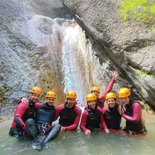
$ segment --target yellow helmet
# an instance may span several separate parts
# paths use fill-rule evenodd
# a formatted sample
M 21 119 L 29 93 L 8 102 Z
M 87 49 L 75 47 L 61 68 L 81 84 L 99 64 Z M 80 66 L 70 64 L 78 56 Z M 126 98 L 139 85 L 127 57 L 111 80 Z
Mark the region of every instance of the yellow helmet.
M 118 92 L 118 97 L 121 98 L 129 97 L 131 94 L 130 90 L 127 88 L 121 88 Z
M 106 94 L 106 99 L 116 99 L 116 95 L 112 92 L 110 92 Z
M 96 95 L 91 93 L 92 94 L 88 94 L 86 97 L 87 102 L 92 101 L 96 101 L 97 99 Z
M 56 99 L 56 93 L 53 91 L 48 91 L 46 94 L 46 98 L 52 98 Z
M 66 98 L 68 98 L 75 99 L 77 96 L 75 91 L 73 90 L 71 90 L 66 93 Z
M 100 89 L 96 86 L 94 86 L 93 88 L 92 86 L 91 92 L 95 91 L 99 93 L 100 93 Z
M 33 86 L 29 91 L 29 93 L 32 93 L 40 95 L 42 94 L 42 89 L 41 88 L 37 86 Z

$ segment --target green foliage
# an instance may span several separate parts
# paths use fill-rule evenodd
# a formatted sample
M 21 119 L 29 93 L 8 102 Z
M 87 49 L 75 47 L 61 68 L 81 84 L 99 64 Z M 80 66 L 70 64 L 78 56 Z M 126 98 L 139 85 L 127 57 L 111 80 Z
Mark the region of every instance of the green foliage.
M 124 21 L 130 18 L 133 19 L 135 19 L 141 21 L 143 23 L 147 24 L 151 24 L 151 25 L 155 24 L 155 0 L 122 0 L 122 4 L 119 10 L 119 13 L 120 11 L 123 17 Z
M 144 78 L 148 76 L 151 76 L 155 81 L 155 76 L 154 75 L 150 75 L 146 72 L 141 70 L 135 70 L 137 76 L 143 79 Z
M 141 78 L 145 78 L 148 74 L 145 72 L 140 70 L 136 70 L 136 74 Z

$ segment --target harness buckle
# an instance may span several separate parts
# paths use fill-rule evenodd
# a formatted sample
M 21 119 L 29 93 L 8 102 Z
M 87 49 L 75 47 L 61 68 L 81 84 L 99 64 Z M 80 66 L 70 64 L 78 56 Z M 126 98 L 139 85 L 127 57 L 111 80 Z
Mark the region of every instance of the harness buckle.
M 46 128 L 42 128 L 41 133 L 41 135 L 45 135 L 46 130 L 44 129 Z
M 47 129 L 45 128 L 50 128 L 52 126 L 48 123 L 43 123 L 42 126 L 42 128 Z

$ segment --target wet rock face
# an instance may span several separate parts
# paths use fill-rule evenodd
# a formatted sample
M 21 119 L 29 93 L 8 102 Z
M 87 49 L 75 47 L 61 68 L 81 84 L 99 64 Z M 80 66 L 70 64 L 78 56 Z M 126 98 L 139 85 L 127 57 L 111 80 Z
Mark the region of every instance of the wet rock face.
M 77 0 L 71 1 L 65 0 L 61 0 L 66 7 L 70 9 L 70 10 L 75 16 L 77 21 L 83 28 L 86 32 L 89 37 L 91 37 L 98 42 L 99 46 L 103 46 L 107 48 L 108 50 L 101 51 L 107 54 L 114 63 L 120 72 L 122 78 L 128 81 L 135 94 L 137 94 L 140 99 L 143 99 L 149 104 L 155 108 L 155 69 L 155 34 L 154 30 L 150 30 L 143 25 L 132 21 L 128 21 L 124 22 L 118 10 L 120 5 L 120 1 L 108 0 Z M 96 51 L 97 55 L 100 57 L 101 63 L 106 60 L 102 57 L 102 52 Z M 126 84 L 122 83 L 119 85 L 123 86 Z
M 61 39 L 61 35 L 59 34 L 59 30 L 57 26 L 52 19 L 58 16 L 62 17 L 68 16 L 68 12 L 62 5 L 59 1 L 55 1 L 51 0 L 44 1 L 38 0 L 39 1 L 28 0 L 24 1 L 16 0 L 10 0 L 9 2 L 2 0 L 0 3 L 0 22 L 1 20 L 0 29 L 1 36 L 0 41 L 0 102 L 0 109 L 4 112 L 10 113 L 15 106 L 13 105 L 18 103 L 20 97 L 27 95 L 27 91 L 34 85 L 38 85 L 43 88 L 43 92 L 46 92 L 47 90 L 54 89 L 58 93 L 63 94 L 57 99 L 60 101 L 64 100 L 63 91 L 63 83 L 60 83 L 63 79 L 60 57 L 62 56 L 60 54 L 61 46 L 59 43 Z M 10 105 L 4 107 L 3 105 Z M 54 39 L 51 37 L 54 36 Z

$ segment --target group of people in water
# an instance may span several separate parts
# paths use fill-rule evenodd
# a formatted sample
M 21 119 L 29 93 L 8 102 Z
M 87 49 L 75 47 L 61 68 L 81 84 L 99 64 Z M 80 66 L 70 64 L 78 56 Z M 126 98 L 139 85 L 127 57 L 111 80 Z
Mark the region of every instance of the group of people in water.
M 47 143 L 55 138 L 60 132 L 65 131 L 72 131 L 77 129 L 79 124 L 81 129 L 87 136 L 90 136 L 94 131 L 99 130 L 103 131 L 107 134 L 111 132 L 116 133 L 120 133 L 123 135 L 141 134 L 145 134 L 146 132 L 144 121 L 142 117 L 142 110 L 141 106 L 137 101 L 132 99 L 130 89 L 125 87 L 118 90 L 117 95 L 111 91 L 112 88 L 118 76 L 118 73 L 114 71 L 112 74 L 112 78 L 107 87 L 105 91 L 101 97 L 99 98 L 100 90 L 97 86 L 92 87 L 90 93 L 86 96 L 86 100 L 87 104 L 83 111 L 77 103 L 77 95 L 75 90 L 69 90 L 66 94 L 66 99 L 65 103 L 55 106 L 55 101 L 57 96 L 54 91 L 48 91 L 46 94 L 46 98 L 45 103 L 38 102 L 42 92 L 41 88 L 37 86 L 31 88 L 27 97 L 23 97 L 18 105 L 14 114 L 14 117 L 9 133 L 10 136 L 16 136 L 17 138 L 26 137 L 30 139 L 35 141 L 32 147 L 40 151 L 47 146 Z M 124 129 L 121 128 L 121 120 L 122 116 L 126 120 L 126 124 Z M 39 136 L 44 134 L 44 139 L 40 141 Z M 119 105 L 117 102 L 117 97 L 120 101 Z M 54 122 L 58 119 L 56 123 Z

